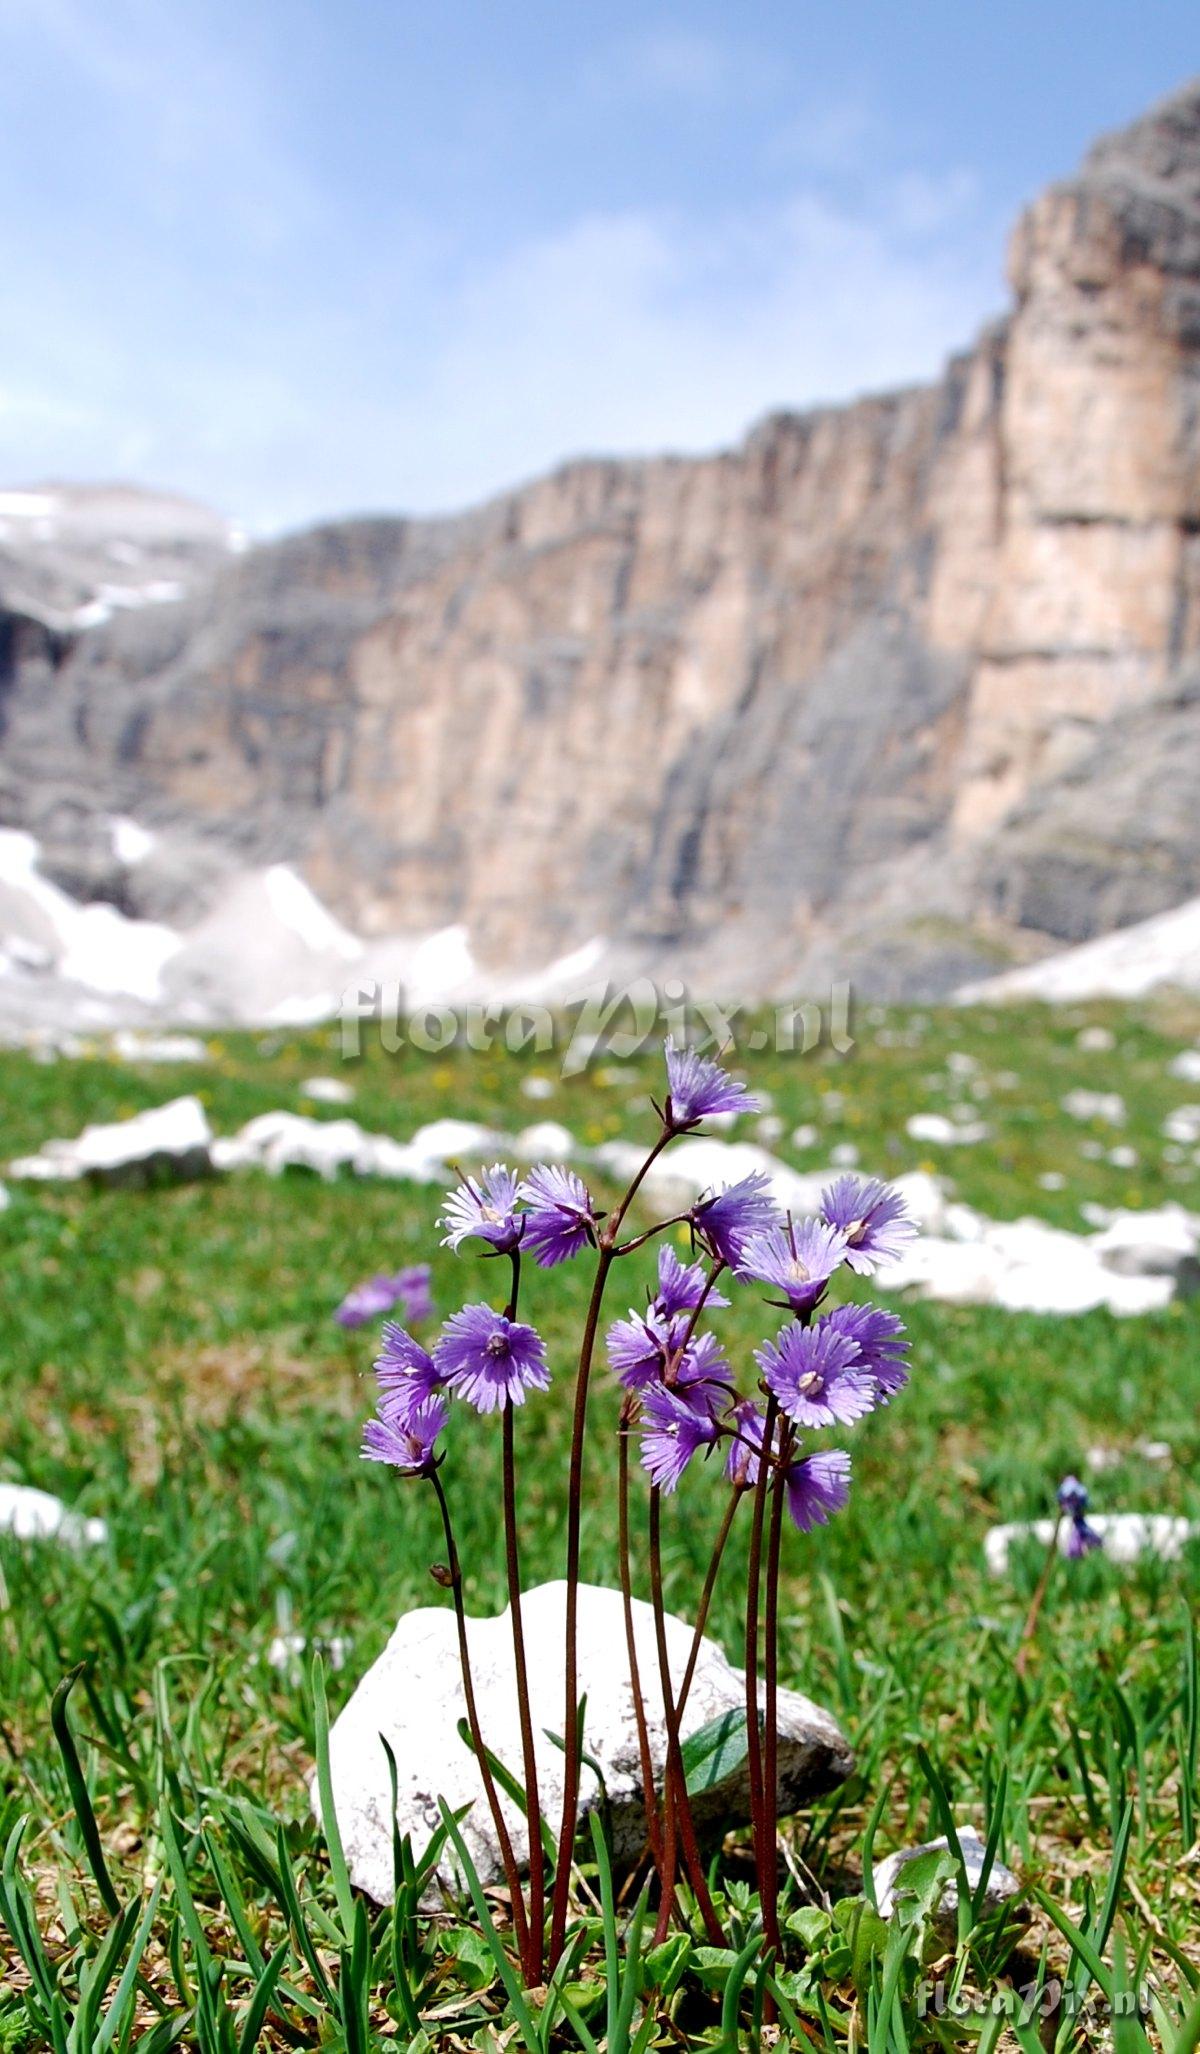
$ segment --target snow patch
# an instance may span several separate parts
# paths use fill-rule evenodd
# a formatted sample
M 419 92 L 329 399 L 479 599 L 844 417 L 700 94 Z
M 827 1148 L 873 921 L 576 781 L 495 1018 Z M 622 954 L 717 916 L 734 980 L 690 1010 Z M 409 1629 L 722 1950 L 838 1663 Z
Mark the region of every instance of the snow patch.
M 955 996 L 960 1003 L 990 1002 L 1010 998 L 1029 998 L 1055 1002 L 1107 997 L 1124 998 L 1140 997 L 1159 986 L 1172 984 L 1190 992 L 1200 992 L 1200 898 L 1195 898 L 1172 910 L 1048 958 L 1038 963 L 961 987 Z

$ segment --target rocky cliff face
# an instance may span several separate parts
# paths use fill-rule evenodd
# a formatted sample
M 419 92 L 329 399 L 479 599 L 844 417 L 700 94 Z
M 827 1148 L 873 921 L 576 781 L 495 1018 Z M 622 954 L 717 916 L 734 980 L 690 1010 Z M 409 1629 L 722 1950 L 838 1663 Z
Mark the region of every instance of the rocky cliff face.
M 459 521 L 342 523 L 243 554 L 193 552 L 180 597 L 82 625 L 40 602 L 0 559 L 0 817 L 38 833 L 65 881 L 174 920 L 199 909 L 218 874 L 243 861 L 293 860 L 346 921 L 368 935 L 466 924 L 477 959 L 504 968 L 542 962 L 602 934 L 617 956 L 728 989 L 792 988 L 840 973 L 891 991 L 943 989 L 973 967 L 1136 918 L 1199 892 L 1200 640 L 1200 84 L 1094 149 L 1078 177 L 1037 200 L 1012 239 L 1013 312 L 929 387 L 763 423 L 739 449 L 710 459 L 574 464 Z M 103 823 L 115 813 L 163 830 L 154 858 L 123 872 Z

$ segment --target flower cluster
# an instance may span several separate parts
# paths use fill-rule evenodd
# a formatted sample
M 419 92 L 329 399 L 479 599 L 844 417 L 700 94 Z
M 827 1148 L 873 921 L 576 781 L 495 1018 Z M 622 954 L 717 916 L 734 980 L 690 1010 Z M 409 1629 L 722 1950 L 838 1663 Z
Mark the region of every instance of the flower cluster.
M 450 1317 L 429 1352 L 402 1325 L 388 1322 L 375 1368 L 378 1387 L 377 1415 L 365 1429 L 362 1454 L 411 1475 L 428 1474 L 437 1463 L 436 1442 L 449 1417 L 449 1397 L 462 1398 L 482 1415 L 524 1403 L 528 1391 L 547 1389 L 550 1379 L 544 1344 L 534 1328 L 515 1319 L 515 1304 L 503 1313 L 484 1303 L 469 1303 Z M 595 1243 L 600 1219 L 587 1188 L 575 1173 L 559 1165 L 535 1166 L 523 1180 L 503 1164 L 494 1164 L 475 1178 L 467 1177 L 446 1199 L 443 1216 L 444 1244 L 456 1250 L 469 1238 L 483 1240 L 488 1254 L 516 1258 L 527 1250 L 541 1267 L 553 1267 Z M 363 1315 L 392 1308 L 393 1296 Z
M 446 1248 L 478 1242 L 486 1259 L 503 1259 L 505 1309 L 479 1300 L 454 1311 L 427 1348 L 408 1330 L 420 1315 L 405 1298 L 407 1324 L 387 1322 L 376 1364 L 377 1410 L 364 1431 L 362 1455 L 409 1477 L 429 1477 L 440 1504 L 449 1561 L 433 1573 L 454 1593 L 471 1738 L 502 1855 L 525 1982 L 536 1989 L 564 1958 L 580 1756 L 576 1592 L 589 1383 L 606 1284 L 614 1265 L 674 1227 L 687 1230 L 687 1250 L 658 1239 L 656 1283 L 647 1303 L 607 1327 L 607 1357 L 621 1392 L 618 1536 L 632 1683 L 636 1677 L 628 1516 L 629 1436 L 637 1434 L 641 1464 L 651 1482 L 648 1535 L 657 1631 L 664 1633 L 659 1494 L 672 1494 L 696 1457 L 712 1458 L 730 1488 L 696 1627 L 698 1637 L 738 1503 L 752 1492 L 754 1528 L 747 1602 L 746 1717 L 756 1720 L 763 1526 L 770 1493 L 771 1515 L 763 1622 L 769 1637 L 776 1629 L 782 1511 L 804 1533 L 824 1524 L 849 1501 L 851 1463 L 846 1450 L 809 1444 L 809 1435 L 850 1426 L 893 1398 L 907 1381 L 907 1337 L 895 1313 L 855 1299 L 828 1303 L 835 1277 L 868 1275 L 900 1254 L 915 1229 L 898 1194 L 879 1181 L 841 1175 L 823 1191 L 816 1216 L 798 1220 L 782 1212 L 764 1171 L 701 1194 L 685 1213 L 632 1232 L 625 1220 L 663 1148 L 705 1122 L 755 1110 L 757 1102 L 719 1063 L 668 1040 L 659 1133 L 618 1204 L 603 1214 L 579 1174 L 560 1163 L 538 1165 L 522 1176 L 500 1162 L 464 1178 L 446 1199 L 440 1223 Z M 590 1249 L 596 1252 L 592 1295 L 576 1371 L 566 1505 L 567 1601 L 564 1632 L 564 1783 L 546 1956 L 546 1864 L 531 1863 L 528 1908 L 474 1703 L 461 1579 L 438 1447 L 456 1399 L 504 1422 L 501 1497 L 524 1774 L 530 1822 L 538 1815 L 536 1752 L 523 1638 L 513 1412 L 551 1382 L 546 1350 L 538 1331 L 518 1316 L 526 1259 L 550 1270 Z M 670 1772 L 660 1801 L 646 1778 L 647 1838 L 660 1883 L 660 1923 L 669 1921 L 680 1851 L 705 1931 L 714 1947 L 725 1940 L 704 1874 L 682 1772 Z M 765 1940 L 778 1953 L 776 1791 L 761 1765 L 750 1771 L 752 1817 Z M 710 1322 L 730 1305 L 733 1288 L 756 1290 L 776 1314 L 775 1331 L 736 1364 Z M 374 1278 L 349 1297 L 337 1316 L 352 1325 L 392 1309 L 419 1273 Z M 1096 1544 L 1083 1516 L 1087 1495 L 1069 1478 L 1059 1502 L 1072 1518 L 1072 1551 Z M 670 1686 L 664 1691 L 669 1763 L 677 1753 L 686 1682 L 677 1705 Z M 773 1655 L 764 1676 L 767 1731 L 774 1731 L 777 1661 Z M 422 1272 L 415 1300 L 428 1312 L 428 1271 Z M 648 1746 L 642 1702 L 635 1694 L 643 1759 Z
M 660 1249 L 657 1291 L 647 1307 L 613 1323 L 606 1336 L 609 1364 L 626 1393 L 626 1418 L 638 1424 L 642 1465 L 657 1488 L 673 1492 L 694 1457 L 727 1443 L 725 1475 L 739 1489 L 753 1489 L 759 1480 L 770 1419 L 769 1466 L 781 1474 L 789 1515 L 802 1531 L 824 1522 L 848 1500 L 850 1463 L 844 1450 L 799 1451 L 800 1433 L 855 1422 L 895 1395 L 905 1382 L 907 1341 L 899 1317 L 877 1306 L 853 1302 L 821 1310 L 830 1282 L 841 1267 L 864 1275 L 896 1255 L 915 1231 L 897 1194 L 878 1181 L 841 1176 L 822 1195 L 820 1216 L 798 1222 L 780 1214 L 764 1172 L 702 1197 L 688 1214 L 694 1247 L 708 1260 L 683 1263 L 668 1244 Z M 741 1393 L 718 1337 L 700 1326 L 701 1316 L 729 1303 L 716 1286 L 723 1273 L 744 1285 L 765 1284 L 776 1294 L 770 1301 L 790 1316 L 780 1331 L 753 1353 L 765 1407 Z M 698 1116 L 744 1104 L 744 1094 L 714 1066 L 667 1046 L 669 1090 L 664 1121 L 680 1130 Z

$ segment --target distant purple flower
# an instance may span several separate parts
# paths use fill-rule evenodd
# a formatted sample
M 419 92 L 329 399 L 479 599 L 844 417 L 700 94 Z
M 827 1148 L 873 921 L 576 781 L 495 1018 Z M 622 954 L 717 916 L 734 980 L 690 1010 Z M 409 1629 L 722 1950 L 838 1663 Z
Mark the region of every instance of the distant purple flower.
M 1086 1486 L 1072 1474 L 1064 1478 L 1057 1491 L 1057 1502 L 1061 1510 L 1070 1517 L 1082 1516 L 1087 1510 L 1089 1502 L 1089 1493 Z
M 770 1194 L 769 1178 L 762 1172 L 754 1172 L 739 1182 L 699 1201 L 692 1209 L 691 1217 L 697 1232 L 713 1252 L 732 1267 L 736 1267 L 748 1242 L 780 1224 L 778 1210 Z
M 550 1381 L 543 1343 L 534 1328 L 509 1319 L 485 1304 L 470 1304 L 449 1318 L 434 1352 L 434 1365 L 450 1389 L 485 1414 L 501 1408 L 506 1401 L 521 1405 L 529 1389 L 546 1389 Z
M 429 1264 L 423 1263 L 410 1266 L 400 1271 L 394 1280 L 405 1319 L 414 1324 L 432 1318 L 434 1309 L 431 1294 L 431 1272 Z
M 738 1265 L 738 1275 L 762 1281 L 780 1292 L 791 1309 L 798 1314 L 810 1313 L 823 1296 L 830 1278 L 846 1254 L 846 1235 L 823 1220 L 810 1219 L 755 1236 L 745 1244 Z
M 776 1343 L 767 1342 L 754 1356 L 784 1413 L 797 1424 L 811 1429 L 854 1422 L 872 1410 L 878 1400 L 875 1381 L 860 1365 L 857 1343 L 824 1321 L 808 1328 L 793 1322 L 783 1329 Z
M 379 1274 L 351 1289 L 333 1314 L 336 1323 L 347 1329 L 357 1329 L 383 1314 L 391 1311 L 406 1294 L 401 1281 L 403 1271 L 399 1277 Z
M 869 1304 L 848 1303 L 835 1307 L 823 1316 L 829 1327 L 853 1340 L 860 1351 L 860 1367 L 874 1379 L 884 1401 L 895 1395 L 908 1382 L 908 1372 L 903 1360 L 909 1346 L 903 1322 L 894 1313 Z
M 593 1240 L 596 1224 L 593 1203 L 585 1185 L 573 1171 L 558 1164 L 532 1168 L 518 1192 L 530 1209 L 525 1221 L 523 1245 L 531 1250 L 540 1266 L 548 1268 L 574 1256 Z
M 726 1461 L 725 1473 L 728 1480 L 740 1488 L 752 1488 L 758 1483 L 765 1430 L 765 1418 L 760 1408 L 751 1400 L 743 1400 L 734 1407 L 728 1416 L 728 1423 L 733 1432 Z M 778 1450 L 778 1432 L 776 1428 L 774 1449 Z
M 806 1532 L 826 1523 L 831 1514 L 843 1508 L 848 1501 L 851 1465 L 849 1455 L 840 1449 L 816 1452 L 791 1464 L 786 1474 L 786 1497 L 790 1516 L 799 1530 Z
M 486 1240 L 499 1254 L 511 1251 L 521 1239 L 523 1223 L 517 1209 L 518 1179 L 505 1165 L 495 1164 L 477 1179 L 469 1177 L 447 1197 L 441 1225 L 447 1228 L 442 1244 L 457 1250 L 464 1239 L 473 1236 Z
M 679 1312 L 693 1310 L 703 1301 L 708 1308 L 728 1307 L 729 1300 L 714 1287 L 706 1291 L 707 1279 L 702 1264 L 682 1264 L 669 1242 L 660 1246 L 658 1261 L 658 1288 L 654 1302 L 656 1310 L 668 1318 Z
M 674 1491 L 689 1462 L 701 1448 L 713 1445 L 718 1437 L 718 1429 L 710 1416 L 694 1409 L 673 1392 L 658 1386 L 644 1395 L 644 1424 L 641 1436 L 640 1460 L 654 1484 L 667 1493 Z
M 1087 1488 L 1074 1475 L 1068 1475 L 1058 1487 L 1057 1502 L 1061 1511 L 1070 1521 L 1065 1550 L 1068 1557 L 1077 1559 L 1088 1552 L 1103 1547 L 1103 1536 L 1085 1519 L 1090 1497 Z
M 398 1324 L 389 1321 L 384 1327 L 382 1350 L 374 1365 L 381 1394 L 380 1410 L 390 1418 L 405 1418 L 417 1410 L 441 1385 L 443 1378 L 428 1352 Z
M 1103 1548 L 1103 1536 L 1080 1514 L 1071 1519 L 1066 1541 L 1065 1550 L 1068 1557 L 1076 1559 L 1093 1550 Z
M 428 1399 L 403 1420 L 387 1415 L 371 1419 L 365 1426 L 361 1453 L 364 1459 L 385 1463 L 408 1475 L 429 1474 L 434 1466 L 435 1443 L 446 1423 L 449 1407 L 445 1397 L 436 1396 Z
M 716 1061 L 701 1056 L 690 1048 L 677 1049 L 669 1036 L 664 1047 L 669 1090 L 665 1109 L 668 1127 L 677 1132 L 693 1127 L 705 1118 L 720 1114 L 734 1114 L 758 1110 L 760 1101 L 724 1071 Z
M 876 1265 L 896 1260 L 918 1229 L 909 1217 L 902 1197 L 879 1179 L 864 1180 L 850 1174 L 837 1178 L 822 1194 L 822 1210 L 827 1221 L 846 1235 L 848 1243 L 844 1259 L 851 1269 L 868 1275 Z

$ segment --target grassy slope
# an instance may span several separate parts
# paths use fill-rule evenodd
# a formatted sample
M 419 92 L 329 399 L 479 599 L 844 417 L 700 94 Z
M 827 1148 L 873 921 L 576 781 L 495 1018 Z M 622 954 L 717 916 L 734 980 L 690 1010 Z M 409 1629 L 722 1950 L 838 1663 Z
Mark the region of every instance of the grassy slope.
M 144 1859 L 157 1701 L 204 1783 L 235 1785 L 300 1821 L 313 1736 L 306 1684 L 274 1672 L 263 1658 L 278 1623 L 352 1642 L 335 1707 L 407 1605 L 441 1601 L 426 1572 L 438 1549 L 430 1495 L 355 1460 L 371 1338 L 340 1334 L 329 1315 L 344 1286 L 372 1270 L 432 1255 L 439 1309 L 488 1292 L 491 1273 L 436 1248 L 434 1189 L 246 1176 L 144 1195 L 22 1189 L 0 1221 L 4 1403 L 0 1477 L 38 1484 L 109 1520 L 112 1546 L 82 1556 L 0 1540 L 0 1777 L 13 1802 L 37 1821 L 25 1848 L 45 1876 L 70 1874 L 77 1839 L 47 1719 L 48 1696 L 66 1667 L 94 1654 L 97 1707 L 75 1712 L 86 1735 L 104 1711 L 132 1737 L 132 1759 L 93 1758 L 92 1785 L 116 1873 L 134 1879 Z M 898 1404 L 855 1433 L 856 1491 L 848 1514 L 788 1552 L 782 1673 L 836 1710 L 863 1748 L 864 1781 L 808 1825 L 808 1860 L 830 1878 L 858 1858 L 863 1812 L 892 1777 L 878 1849 L 924 1833 L 928 1804 L 913 1757 L 922 1740 L 943 1760 L 963 1819 L 977 1819 L 1002 1757 L 1010 1762 L 1007 1856 L 1077 1903 L 1081 1873 L 1105 1874 L 1115 1790 L 1138 1795 L 1130 1909 L 1146 1934 L 1186 1937 L 1198 1878 L 1179 1840 L 1175 1722 L 1185 1604 L 1199 1561 L 1122 1573 L 1090 1561 L 1055 1580 L 1027 1689 L 1014 1685 L 1011 1651 L 1037 1567 L 998 1587 L 982 1571 L 981 1536 L 991 1520 L 1042 1514 L 1058 1478 L 1101 1440 L 1122 1452 L 1096 1486 L 1096 1505 L 1200 1512 L 1193 1476 L 1200 1439 L 1200 1300 L 1145 1319 L 1046 1319 L 930 1304 L 911 1307 L 915 1380 Z M 998 1217 L 1027 1212 L 1076 1228 L 1083 1199 L 1145 1207 L 1172 1197 L 1200 1209 L 1200 1168 L 1163 1160 L 1162 1117 L 1199 1093 L 1167 1076 L 1168 1057 L 1196 1034 L 1200 1016 L 1179 1004 L 1136 1017 L 1119 1009 L 871 1016 L 852 1056 L 752 1057 L 746 1066 L 785 1123 L 780 1155 L 815 1168 L 837 1140 L 857 1143 L 865 1168 L 900 1171 L 920 1158 L 952 1175 L 959 1195 Z M 302 1077 L 339 1068 L 325 1036 L 282 1043 L 229 1038 L 204 1070 L 133 1070 L 100 1060 L 44 1065 L 0 1054 L 0 1157 L 196 1088 L 219 1132 L 297 1097 Z M 361 1124 L 402 1135 L 447 1112 L 509 1128 L 553 1116 L 585 1142 L 649 1133 L 656 1058 L 600 1067 L 535 1104 L 517 1089 L 527 1074 L 553 1075 L 552 1057 L 374 1055 L 350 1069 Z M 559 1573 L 570 1354 L 589 1280 L 579 1264 L 536 1280 L 526 1308 L 548 1339 L 557 1385 L 523 1420 L 527 1582 Z M 957 1150 L 918 1149 L 904 1134 L 906 1116 L 971 1094 L 944 1066 L 952 1048 L 977 1059 L 993 1141 Z M 669 1602 L 688 1611 L 717 1507 L 708 1477 L 689 1478 L 669 1521 Z M 613 1581 L 611 1395 L 602 1390 L 588 1481 L 584 1574 Z M 501 1604 L 503 1572 L 491 1491 L 474 1487 L 458 1503 L 470 1605 Z M 1131 1117 L 1121 1133 L 1068 1120 L 1058 1102 L 1076 1085 L 1122 1091 Z M 496 1434 L 458 1418 L 446 1476 L 499 1474 Z M 741 1555 L 735 1543 L 712 1629 L 737 1648 Z M 720 1321 L 736 1361 L 766 1328 L 745 1294 Z M 1116 1053 L 1082 1053 L 1075 1038 L 1085 1020 L 1114 1028 Z M 1083 1153 L 1087 1141 L 1138 1147 L 1133 1171 Z M 1149 1467 L 1133 1448 L 1140 1436 L 1171 1443 L 1171 1464 Z M 614 1308 L 641 1296 L 651 1262 L 620 1278 Z M 1097 1759 L 1087 1791 L 1069 1732 L 1073 1721 Z M 798 1153 L 786 1137 L 807 1120 L 822 1128 L 821 1144 Z M 1064 1191 L 1039 1188 L 1044 1171 L 1065 1174 Z

